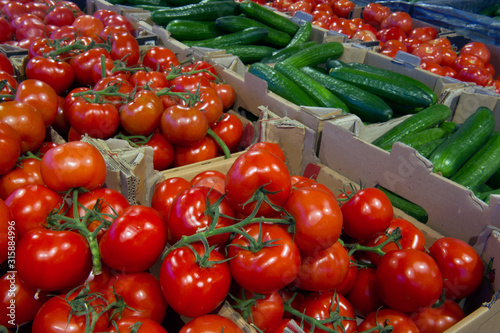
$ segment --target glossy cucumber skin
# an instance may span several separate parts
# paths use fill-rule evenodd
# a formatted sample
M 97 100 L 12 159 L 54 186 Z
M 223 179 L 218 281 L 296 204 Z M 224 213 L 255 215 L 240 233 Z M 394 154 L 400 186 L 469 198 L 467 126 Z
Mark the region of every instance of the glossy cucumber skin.
M 284 32 L 292 36 L 297 32 L 299 28 L 298 24 L 297 24 L 285 17 L 275 12 L 252 1 L 246 0 L 240 3 L 240 11 L 247 16 L 276 29 Z
M 201 2 L 184 6 L 165 8 L 156 10 L 151 13 L 151 20 L 156 24 L 165 26 L 170 22 L 177 19 L 207 21 L 214 20 L 220 16 L 229 15 L 237 15 L 239 12 L 239 4 L 233 1 L 201 1 Z
M 344 49 L 342 43 L 334 42 L 328 42 L 314 45 L 310 47 L 300 51 L 284 60 L 282 61 L 285 63 L 300 68 L 307 66 L 316 66 L 325 63 L 330 59 L 335 58 L 342 56 Z
M 413 148 L 426 144 L 439 139 L 443 138 L 446 133 L 446 131 L 438 127 L 434 127 L 427 129 L 414 133 L 412 133 L 400 139 L 399 142 L 400 142 Z
M 311 41 L 296 45 L 289 47 L 279 49 L 267 57 L 264 57 L 261 61 L 265 63 L 274 63 L 285 60 L 287 58 L 304 49 L 312 46 L 317 44 L 318 43 L 314 41 Z
M 261 45 L 233 45 L 231 46 L 220 47 L 225 50 L 227 54 L 232 54 L 236 56 L 245 64 L 249 64 L 259 62 L 263 57 L 268 56 L 273 52 L 277 50 L 269 46 Z
M 480 107 L 466 119 L 462 125 L 442 144 L 433 152 L 429 159 L 433 164 L 435 173 L 441 173 L 441 175 L 448 178 L 454 175 L 458 170 L 488 139 L 492 133 L 494 128 L 494 118 L 491 110 L 485 107 Z
M 246 29 L 239 31 L 203 40 L 195 41 L 183 41 L 183 43 L 189 46 L 205 47 L 214 49 L 221 48 L 226 46 L 243 45 L 249 45 L 254 44 L 258 42 L 264 38 L 268 33 L 267 29 L 258 27 L 251 27 Z
M 170 32 L 172 38 L 174 38 L 180 41 L 189 40 L 202 40 L 212 38 L 219 36 L 223 34 L 223 32 L 217 30 L 216 26 L 214 21 L 206 21 L 184 20 L 173 20 L 166 25 L 166 30 Z
M 428 221 L 428 215 L 425 209 L 414 203 L 382 187 L 378 188 L 383 191 L 387 196 L 391 202 L 394 207 L 399 209 L 405 213 L 413 217 L 420 222 L 425 223 Z

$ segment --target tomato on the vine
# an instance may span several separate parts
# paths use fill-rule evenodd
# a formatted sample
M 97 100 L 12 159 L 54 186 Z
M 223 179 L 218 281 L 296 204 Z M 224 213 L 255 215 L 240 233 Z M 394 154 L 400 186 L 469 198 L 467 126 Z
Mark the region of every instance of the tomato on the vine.
M 357 269 L 355 282 L 351 290 L 346 296 L 347 300 L 351 303 L 357 315 L 364 317 L 370 313 L 375 311 L 384 305 L 384 304 L 378 292 L 376 282 L 376 269 L 369 267 Z
M 21 138 L 18 132 L 13 129 L 10 125 L 6 123 L 0 122 L 0 151 L 4 152 L 0 163 L 0 175 L 5 174 L 14 168 L 21 153 Z
M 180 65 L 180 62 L 174 52 L 168 48 L 163 46 L 154 46 L 148 50 L 144 55 L 142 61 L 143 66 L 155 71 L 169 72 L 172 68 Z
M 202 139 L 206 136 L 209 126 L 208 120 L 203 113 L 198 108 L 187 106 L 176 105 L 165 109 L 161 116 L 160 124 L 161 132 L 169 142 L 178 145 L 187 145 L 192 144 Z
M 465 317 L 464 311 L 459 304 L 454 301 L 446 298 L 440 306 L 429 306 L 411 314 L 410 317 L 418 328 L 420 333 L 438 333 L 443 332 L 450 328 Z
M 176 167 L 182 166 L 211 159 L 218 156 L 218 145 L 212 138 L 207 135 L 198 141 L 188 145 L 174 145 L 174 157 L 172 165 Z
M 200 332 L 209 333 L 218 333 L 223 331 L 225 333 L 243 333 L 243 331 L 230 319 L 220 315 L 214 314 L 209 314 L 195 318 L 184 325 L 178 333 L 196 333 Z
M 392 326 L 394 333 L 420 333 L 418 328 L 408 315 L 402 312 L 391 309 L 380 309 L 367 315 L 362 322 L 358 325 L 358 329 L 360 332 L 369 330 L 379 326 L 379 327 Z
M 46 126 L 50 126 L 55 120 L 59 103 L 58 96 L 53 87 L 43 81 L 36 79 L 27 79 L 19 83 L 16 93 L 15 100 L 19 102 L 22 102 L 33 107 L 38 112 L 42 115 L 45 125 Z
M 0 197 L 4 200 L 13 192 L 17 189 L 25 185 L 33 184 L 40 185 L 44 185 L 44 183 L 41 174 L 41 161 L 36 158 L 28 158 L 22 160 L 18 166 L 1 176 L 0 181 Z
M 214 132 L 227 146 L 230 151 L 233 152 L 237 151 L 242 137 L 244 132 L 244 127 L 242 121 L 236 115 L 229 113 L 224 113 L 217 122 L 211 125 L 210 129 L 211 128 Z M 219 146 L 219 152 L 222 153 L 222 150 Z
M 185 179 L 180 177 L 170 177 L 156 184 L 153 193 L 151 200 L 151 207 L 158 211 L 163 220 L 166 226 L 168 220 L 168 216 L 170 211 L 171 206 L 177 194 L 190 187 L 191 183 Z
M 163 111 L 164 111 L 162 103 L 159 97 L 152 90 L 142 90 L 135 93 L 133 100 L 121 107 L 119 114 L 120 124 L 126 132 L 132 135 L 148 135 L 154 132 L 159 127 Z

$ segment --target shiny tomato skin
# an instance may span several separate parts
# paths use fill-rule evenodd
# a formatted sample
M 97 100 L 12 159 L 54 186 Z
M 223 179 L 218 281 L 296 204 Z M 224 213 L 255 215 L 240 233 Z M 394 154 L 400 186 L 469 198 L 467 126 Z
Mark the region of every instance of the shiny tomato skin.
M 365 268 L 359 268 L 357 272 L 356 279 L 354 286 L 346 296 L 347 300 L 351 303 L 357 315 L 364 317 L 370 313 L 377 310 L 384 305 L 382 300 L 379 295 L 376 284 L 376 272 L 374 268 L 367 267 Z
M 14 168 L 21 153 L 22 146 L 21 145 L 21 138 L 18 132 L 14 130 L 11 126 L 6 123 L 0 122 L 0 150 L 3 154 L 2 158 L 0 162 L 0 175 L 5 174 Z
M 295 230 L 294 239 L 297 246 L 303 254 L 310 255 L 329 248 L 336 243 L 340 236 L 342 230 L 343 220 L 340 208 L 335 197 L 329 193 L 317 188 L 305 187 L 303 188 L 298 188 L 292 191 L 285 205 L 285 210 L 293 216 L 295 223 Z
M 285 163 L 277 156 L 265 150 L 258 149 L 254 151 L 250 150 L 237 157 L 237 158 L 226 174 L 225 187 L 227 191 L 227 197 L 236 211 L 245 214 L 250 214 L 255 208 L 255 202 L 250 203 L 243 206 L 252 196 L 259 187 L 264 186 L 264 189 L 270 192 L 277 192 L 268 195 L 269 200 L 273 203 L 279 205 L 283 205 L 288 199 L 291 189 L 291 176 Z M 265 203 L 258 208 L 258 215 L 275 215 L 276 213 L 272 207 Z
M 4 200 L 13 192 L 17 189 L 25 185 L 32 184 L 40 185 L 44 185 L 40 170 L 41 164 L 41 160 L 34 158 L 28 158 L 21 161 L 19 166 L 16 167 L 2 176 L 0 179 L 0 197 Z
M 0 81 L 4 81 L 5 79 L 5 83 L 4 88 L 0 89 L 0 93 L 6 96 L 1 98 L 0 99 L 1 102 L 8 101 L 12 101 L 15 95 L 15 90 L 17 89 L 18 83 L 16 79 L 13 75 L 8 73 L 4 71 L 0 71 Z
M 248 148 L 249 151 L 261 149 L 272 153 L 278 157 L 284 162 L 286 162 L 286 158 L 283 150 L 279 144 L 279 143 L 274 142 L 260 141 L 256 143 L 255 143 Z
M 442 274 L 447 298 L 458 300 L 472 294 L 479 286 L 483 278 L 484 270 L 484 265 L 481 258 L 471 246 L 462 240 L 450 237 L 442 237 L 434 242 L 429 249 L 429 253 L 436 261 Z
M 299 250 L 293 241 L 292 237 L 282 226 L 269 224 L 252 224 L 245 227 L 245 231 L 257 241 L 260 230 L 262 234 L 262 241 L 273 241 L 274 246 L 268 247 L 264 247 L 256 252 L 241 248 L 237 245 L 244 246 L 250 245 L 247 239 L 241 235 L 234 236 L 228 251 L 228 257 L 232 258 L 229 262 L 232 277 L 241 287 L 256 293 L 264 293 L 279 290 L 295 280 L 299 272 L 301 260 Z
M 434 46 L 428 43 L 424 42 L 416 47 L 412 52 L 412 54 L 417 56 L 423 60 L 424 61 L 433 62 L 437 64 L 440 64 L 442 60 L 442 52 L 440 47 Z
M 343 221 L 343 232 L 354 239 L 362 240 L 371 238 L 380 232 L 384 231 L 388 228 L 393 217 L 393 209 L 392 204 L 386 195 L 379 189 L 372 187 L 360 190 L 353 194 L 351 198 L 341 206 Z
M 151 134 L 159 127 L 162 114 L 164 110 L 161 100 L 153 91 L 147 90 L 141 90 L 134 95 L 134 99 L 130 102 L 121 107 L 119 114 L 120 124 L 126 132 L 132 135 L 141 135 L 146 136 Z
M 229 109 L 233 106 L 236 99 L 236 93 L 233 87 L 226 83 L 221 83 L 223 82 L 215 84 L 215 88 L 220 97 L 223 104 L 224 110 L 228 110 Z
M 209 136 L 205 136 L 200 140 L 191 144 L 187 145 L 174 145 L 174 158 L 172 164 L 173 167 L 179 167 L 187 165 L 212 159 L 218 156 L 218 146 L 216 142 Z
M 416 325 L 421 333 L 438 333 L 443 332 L 450 328 L 465 317 L 464 310 L 454 301 L 449 299 L 445 299 L 443 304 L 438 307 L 427 307 L 422 309 L 417 312 L 411 313 L 410 317 Z
M 113 324 L 104 332 L 125 333 L 129 333 L 133 332 L 138 333 L 167 333 L 166 329 L 156 322 L 146 317 L 132 317 L 123 317 L 115 322 L 118 328 L 118 332 Z M 140 322 L 140 325 L 136 331 L 134 325 L 138 325 Z
M 210 314 L 195 318 L 183 326 L 179 332 L 180 333 L 218 333 L 222 332 L 227 333 L 244 333 L 234 322 L 227 318 L 223 316 L 215 314 Z
M 128 32 L 117 32 L 112 34 L 112 39 L 110 55 L 113 60 L 122 60 L 128 66 L 133 66 L 137 64 L 140 58 L 140 52 L 139 45 L 137 40 L 131 33 L 127 31 Z
M 393 12 L 388 16 L 381 22 L 381 27 L 384 28 L 394 27 L 398 27 L 406 34 L 410 32 L 413 26 L 413 22 L 411 17 L 408 13 L 400 11 L 395 11 L 397 12 Z
M 174 150 L 174 146 L 160 133 L 154 133 L 145 145 L 152 147 L 153 151 L 153 165 L 154 169 L 158 171 L 162 171 L 168 169 L 172 165 L 174 158 L 175 153 Z
M 147 51 L 144 56 L 142 60 L 143 66 L 144 66 L 154 71 L 170 72 L 171 68 L 179 66 L 180 62 L 174 52 L 168 48 L 163 46 L 154 46 Z
M 0 199 L 0 249 L 2 252 L 0 255 L 0 265 L 7 261 L 12 254 L 14 254 L 15 248 L 18 238 L 18 233 L 13 220 L 12 215 L 10 209 L 4 200 Z
M 206 136 L 209 126 L 208 120 L 200 110 L 196 108 L 187 106 L 176 105 L 166 108 L 161 116 L 160 125 L 161 131 L 167 140 L 173 144 L 180 145 L 186 145 L 193 144 L 202 139 Z
M 200 243 L 191 243 L 192 249 L 186 246 L 182 246 L 175 249 L 168 253 L 162 263 L 160 273 L 160 281 L 163 293 L 170 307 L 178 314 L 188 317 L 193 318 L 205 315 L 216 309 L 226 299 L 231 283 L 231 276 L 228 265 L 226 261 L 214 264 L 208 267 L 200 267 L 193 252 L 193 248 L 201 257 L 205 252 L 204 246 Z M 209 261 L 219 261 L 225 258 L 222 254 L 212 249 L 209 255 Z
M 258 295 L 248 291 L 240 289 L 235 297 L 237 297 L 242 300 L 249 300 L 253 298 L 257 298 L 250 308 L 250 314 L 246 313 L 242 313 L 241 309 L 237 309 L 238 312 L 243 315 L 247 314 L 249 315 L 245 318 L 247 322 L 254 325 L 261 330 L 267 332 L 272 332 L 283 318 L 284 310 L 283 300 L 280 294 L 276 291 L 269 293 Z
M 58 105 L 59 105 L 58 96 L 55 90 L 49 84 L 37 79 L 26 79 L 19 84 L 16 94 L 15 100 L 30 105 L 38 112 L 42 114 L 44 120 L 45 126 L 50 126 L 56 118 Z
M 365 331 L 372 329 L 378 325 L 383 327 L 385 322 L 389 321 L 388 325 L 393 326 L 393 333 L 420 333 L 418 328 L 408 315 L 402 312 L 391 309 L 378 309 L 380 310 L 371 313 L 366 316 L 362 322 L 358 325 L 358 329 L 360 332 Z M 376 330 L 372 332 L 379 332 L 379 330 Z
M 401 249 L 392 251 L 385 254 L 377 267 L 376 272 L 377 288 L 381 297 L 385 304 L 395 310 L 403 312 L 408 312 L 415 311 L 422 307 L 428 306 L 435 302 L 440 297 L 443 287 L 443 280 L 442 275 L 436 262 L 431 256 L 424 252 L 412 249 Z
M 72 66 L 67 62 L 39 56 L 35 56 L 29 60 L 26 66 L 26 77 L 29 79 L 36 79 L 44 82 L 50 85 L 54 89 L 57 94 L 62 94 L 70 88 L 75 79 L 75 72 Z
M 493 80 L 490 73 L 483 67 L 473 66 L 469 66 L 471 67 L 466 67 L 460 70 L 455 77 L 457 79 L 466 82 L 472 82 L 484 87 L 490 85 Z
M 11 62 L 7 56 L 3 53 L 1 53 L 0 58 L 0 71 L 6 72 L 7 73 L 11 75 L 14 75 L 14 68 Z M 1 26 L 1 22 L 0 24 Z
M 483 43 L 479 42 L 471 42 L 461 47 L 459 51 L 459 55 L 466 54 L 471 54 L 476 56 L 480 58 L 484 63 L 488 63 L 489 62 L 491 57 L 491 53 L 487 46 Z
M 43 181 L 50 188 L 59 192 L 63 192 L 76 187 L 82 187 L 88 190 L 93 190 L 101 187 L 105 184 L 107 170 L 105 162 L 103 157 L 97 148 L 88 143 L 77 141 L 74 141 L 62 144 L 48 151 L 42 158 L 40 170 Z M 78 173 L 78 177 L 74 176 Z
M 78 233 L 71 231 L 54 231 L 46 229 L 38 228 L 27 232 L 18 242 L 16 253 L 17 260 L 16 264 L 19 277 L 29 286 L 43 290 L 52 291 L 65 290 L 75 287 L 87 278 L 92 268 L 91 255 L 87 240 Z
M 100 240 L 99 245 L 102 261 L 112 268 L 123 272 L 127 272 L 131 273 L 144 271 L 150 268 L 156 262 L 163 251 L 167 242 L 167 230 L 158 212 L 151 207 L 140 205 L 132 205 L 122 211 Z
M 391 14 L 390 8 L 381 4 L 377 3 L 368 3 L 363 9 L 362 13 L 362 17 L 366 23 L 370 24 L 377 28 L 381 28 L 380 27 L 381 22 Z
M 177 194 L 190 187 L 191 183 L 185 179 L 180 177 L 170 177 L 156 184 L 153 193 L 151 200 L 151 207 L 158 211 L 165 225 L 167 225 L 168 217 L 170 210 L 172 204 Z

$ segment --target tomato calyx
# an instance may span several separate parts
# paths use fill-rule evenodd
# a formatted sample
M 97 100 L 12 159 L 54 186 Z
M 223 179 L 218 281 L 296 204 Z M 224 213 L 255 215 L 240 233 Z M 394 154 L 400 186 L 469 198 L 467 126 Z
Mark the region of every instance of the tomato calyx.
M 121 132 L 120 132 L 114 136 L 115 139 L 119 139 L 127 141 L 132 147 L 138 148 L 150 141 L 154 134 L 155 133 L 151 133 L 151 134 L 147 136 L 139 135 L 127 135 Z
M 109 101 L 106 101 L 106 97 L 119 97 L 122 103 L 130 102 L 135 94 L 137 87 L 134 87 L 134 90 L 130 93 L 123 93 L 119 92 L 122 84 L 121 80 L 117 80 L 109 83 L 104 89 L 96 91 L 97 90 L 88 90 L 80 92 L 73 94 L 73 97 L 80 97 L 86 101 L 90 103 L 109 103 Z
M 0 91 L 4 91 L 3 90 L 6 86 L 11 93 L 9 94 L 0 94 L 0 101 L 3 101 L 12 100 L 15 98 L 16 94 L 16 88 L 11 86 L 8 82 L 9 81 L 5 79 L 0 81 Z
M 245 294 L 244 290 L 242 290 L 242 297 L 241 299 L 231 294 L 227 295 L 235 302 L 231 306 L 236 310 L 241 313 L 243 318 L 250 318 L 253 323 L 252 308 L 257 307 L 257 301 L 265 299 L 266 297 L 265 295 L 257 293 L 251 293 L 254 295 L 250 298 L 247 298 Z M 250 324 L 253 328 L 261 332 L 254 324 Z
M 345 247 L 349 249 L 349 253 L 350 257 L 355 251 L 361 251 L 372 252 L 381 256 L 382 256 L 386 253 L 382 249 L 384 246 L 392 242 L 396 243 L 399 249 L 401 246 L 398 241 L 402 238 L 401 228 L 397 227 L 390 233 L 385 232 L 387 239 L 383 242 L 375 246 L 369 246 L 363 245 L 357 242 L 355 243 L 344 244 Z
M 181 76 L 186 76 L 195 75 L 203 73 L 206 73 L 213 77 L 214 77 L 214 82 L 217 83 L 221 80 L 215 75 L 213 73 L 206 69 L 197 69 L 197 65 L 196 65 L 191 69 L 187 71 L 183 71 L 183 70 L 182 66 L 180 66 L 176 67 L 172 65 L 171 70 L 166 77 L 169 81 Z

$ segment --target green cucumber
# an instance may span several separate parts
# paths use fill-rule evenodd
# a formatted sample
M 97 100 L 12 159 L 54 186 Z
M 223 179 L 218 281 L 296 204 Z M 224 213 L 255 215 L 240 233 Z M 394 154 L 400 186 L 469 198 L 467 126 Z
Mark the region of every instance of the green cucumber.
M 490 203 L 490 196 L 493 195 L 500 195 L 500 188 L 496 189 L 494 189 L 489 191 L 481 192 L 477 194 L 478 198 L 488 204 Z
M 408 134 L 396 142 L 399 142 L 414 148 L 431 142 L 442 138 L 446 133 L 446 131 L 438 127 L 433 127 L 417 132 Z M 390 151 L 392 148 L 387 149 Z
M 216 27 L 224 31 L 229 32 L 235 32 L 243 30 L 250 27 L 260 27 L 268 29 L 268 35 L 261 40 L 262 43 L 268 46 L 276 47 L 277 48 L 281 48 L 285 46 L 290 42 L 291 38 L 288 34 L 282 31 L 273 28 L 262 23 L 258 21 L 244 16 L 229 15 L 227 16 L 223 16 L 216 19 L 215 22 Z
M 196 4 L 200 2 L 202 0 L 164 0 L 162 1 L 166 1 L 167 5 L 174 7 L 178 7 L 187 5 Z
M 450 133 L 452 133 L 458 128 L 456 123 L 452 121 L 445 121 L 439 125 L 439 127 L 446 131 Z
M 312 67 L 307 66 L 300 69 L 302 71 L 320 83 L 326 88 L 339 97 L 347 106 L 352 114 L 356 114 L 362 121 L 375 122 L 384 122 L 392 118 L 393 113 L 391 108 L 379 97 L 367 91 L 352 85 L 336 79 Z
M 406 105 L 393 100 L 387 99 L 385 99 L 386 103 L 392 108 L 395 114 L 402 115 L 414 114 L 419 112 L 423 110 L 424 108 L 425 107 L 419 106 L 420 107 L 415 107 L 411 105 Z
M 279 62 L 275 64 L 274 68 L 290 79 L 292 81 L 316 101 L 316 102 L 320 107 L 337 108 L 341 109 L 344 113 L 348 113 L 349 110 L 345 103 L 329 90 L 313 78 L 309 76 L 298 68 L 284 62 Z
M 409 134 L 421 131 L 425 129 L 434 127 L 451 117 L 451 111 L 449 107 L 443 104 L 436 104 L 426 108 L 418 113 L 410 116 L 373 141 L 372 144 L 386 150 L 390 149 L 393 143 L 400 140 L 405 136 Z
M 164 8 L 170 6 L 166 0 L 127 0 L 126 2 L 130 5 L 134 7 L 136 6 L 140 6 L 144 5 L 149 6 L 160 6 Z
M 437 148 L 440 145 L 446 140 L 446 137 L 441 137 L 441 138 L 428 142 L 419 145 L 417 144 L 414 148 L 419 154 L 428 159 L 430 156 Z
M 327 60 L 339 58 L 343 54 L 344 50 L 343 44 L 338 42 L 328 42 L 314 45 L 310 47 L 300 51 L 284 60 L 282 61 L 298 68 L 306 66 L 316 66 L 327 62 Z
M 248 17 L 256 20 L 271 27 L 284 32 L 293 37 L 299 28 L 299 25 L 274 11 L 249 0 L 244 0 L 246 1 L 241 2 L 239 6 L 242 13 Z
M 425 91 L 433 100 L 433 104 L 437 102 L 437 97 L 434 91 L 427 86 L 423 83 L 409 76 L 403 74 L 380 68 L 366 64 L 354 62 L 344 64 L 349 67 L 371 73 L 378 74 L 385 77 L 389 80 L 400 80 L 405 81 L 414 85 L 415 85 Z
M 177 7 L 173 7 L 155 10 L 156 11 L 151 12 L 151 20 L 158 25 L 166 25 L 171 21 L 178 19 L 192 20 L 207 21 L 214 20 L 219 17 L 227 15 L 235 15 L 239 13 L 239 3 L 227 0 L 229 1 L 203 1 L 194 4 Z
M 500 133 L 494 133 L 483 146 L 470 157 L 458 170 L 450 179 L 463 186 L 472 190 L 485 183 L 500 167 Z
M 434 104 L 432 97 L 419 87 L 406 81 L 388 79 L 384 76 L 375 73 L 371 73 L 351 68 L 344 66 L 331 68 L 329 74 L 335 78 L 357 86 L 362 89 L 365 89 L 387 101 L 392 101 L 401 104 L 413 107 L 427 107 Z
M 287 58 L 304 49 L 312 46 L 317 44 L 318 43 L 314 41 L 310 41 L 304 43 L 293 46 L 280 49 L 274 52 L 269 56 L 268 57 L 264 57 L 261 61 L 265 63 L 274 63 L 285 60 Z
M 252 27 L 239 31 L 207 39 L 196 41 L 183 41 L 183 44 L 190 46 L 204 47 L 209 48 L 215 48 L 213 49 L 222 48 L 227 46 L 242 45 L 249 45 L 254 44 L 258 42 L 264 38 L 268 34 L 268 30 L 266 28 L 256 27 Z
M 392 192 L 382 187 L 378 188 L 383 191 L 387 196 L 391 202 L 394 207 L 399 209 L 408 215 L 425 224 L 428 220 L 428 215 L 426 211 L 420 206 Z
M 456 131 L 441 145 L 433 152 L 429 159 L 433 164 L 435 173 L 439 173 L 448 178 L 454 175 L 463 164 L 485 143 L 493 132 L 495 120 L 491 110 L 485 107 L 480 107 L 467 118 L 457 131 Z
M 224 46 L 220 48 L 226 50 L 226 54 L 231 54 L 238 57 L 244 64 L 249 64 L 254 63 L 260 61 L 264 57 L 269 55 L 277 49 L 268 46 L 262 45 L 233 45 L 229 46 Z
M 500 168 L 495 171 L 495 173 L 487 180 L 486 184 L 487 184 L 493 188 L 500 188 Z
M 225 34 L 217 29 L 214 21 L 206 21 L 184 20 L 173 20 L 167 24 L 165 29 L 170 32 L 171 37 L 180 41 L 189 40 L 202 40 L 216 37 Z
M 286 48 L 287 48 L 304 43 L 308 42 L 311 36 L 312 32 L 312 23 L 308 21 L 305 21 L 299 28 L 293 37 L 290 41 L 285 47 Z
M 254 75 L 266 81 L 270 91 L 295 104 L 301 106 L 318 106 L 316 102 L 306 93 L 292 81 L 284 75 L 275 69 L 261 62 L 258 62 L 253 64 L 249 65 L 248 71 Z

